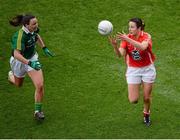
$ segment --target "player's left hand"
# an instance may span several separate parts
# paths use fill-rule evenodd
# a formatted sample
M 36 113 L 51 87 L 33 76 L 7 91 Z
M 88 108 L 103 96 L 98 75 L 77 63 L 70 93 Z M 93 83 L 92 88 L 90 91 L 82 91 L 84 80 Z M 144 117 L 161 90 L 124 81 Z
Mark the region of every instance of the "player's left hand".
M 51 53 L 47 47 L 44 47 L 42 48 L 46 56 L 50 56 L 51 57 L 55 56 L 52 52 Z
M 128 38 L 128 37 L 123 31 L 122 33 L 120 32 L 117 33 L 117 38 L 123 40 L 127 40 Z

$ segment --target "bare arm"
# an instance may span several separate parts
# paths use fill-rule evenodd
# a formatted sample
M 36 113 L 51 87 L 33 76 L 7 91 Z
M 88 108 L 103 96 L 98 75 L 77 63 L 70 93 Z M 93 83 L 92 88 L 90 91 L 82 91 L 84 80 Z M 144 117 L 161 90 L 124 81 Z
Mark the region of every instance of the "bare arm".
M 37 42 L 37 43 L 41 48 L 45 47 L 45 46 L 44 42 L 39 34 L 38 33 L 37 39 L 38 37 Z
M 15 58 L 25 64 L 28 64 L 29 60 L 28 60 L 21 55 L 20 51 L 16 49 L 15 51 L 14 49 L 14 58 Z
M 55 54 L 49 51 L 50 50 L 46 47 L 44 42 L 39 34 L 37 36 L 37 41 L 38 45 L 42 48 L 45 54 L 46 55 L 51 57 L 55 56 Z
M 130 38 L 128 38 L 125 40 L 137 48 L 142 50 L 146 50 L 148 46 L 148 42 L 146 41 L 141 42 L 141 43 L 134 40 Z
M 125 49 L 120 47 L 119 50 L 121 54 L 121 56 L 125 56 L 126 54 L 126 50 Z
M 15 51 L 14 49 L 14 58 L 15 58 L 21 62 L 28 65 L 34 69 L 36 70 L 40 70 L 42 66 L 41 65 L 38 61 L 32 61 L 28 60 L 21 55 L 20 51 L 16 49 Z
M 118 39 L 119 38 L 122 40 L 124 40 L 128 42 L 137 48 L 142 50 L 146 50 L 148 46 L 148 43 L 151 38 L 151 37 L 148 33 L 148 40 L 142 41 L 141 43 L 134 40 L 128 37 L 127 35 L 119 33 L 118 35 Z
M 109 37 L 109 40 L 114 49 L 115 52 L 118 57 L 125 56 L 126 54 L 126 50 L 125 49 L 120 47 L 121 48 L 118 48 L 118 44 L 116 39 L 111 37 Z
M 113 45 L 114 50 L 117 56 L 120 58 L 121 56 L 120 50 L 118 49 L 117 45 Z

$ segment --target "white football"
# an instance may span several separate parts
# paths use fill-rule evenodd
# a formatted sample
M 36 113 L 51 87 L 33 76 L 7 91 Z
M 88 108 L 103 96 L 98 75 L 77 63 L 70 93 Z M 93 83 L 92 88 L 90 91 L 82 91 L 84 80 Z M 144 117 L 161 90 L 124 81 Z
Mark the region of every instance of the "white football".
M 113 30 L 113 26 L 111 22 L 107 20 L 102 20 L 98 25 L 98 32 L 102 35 L 109 35 Z

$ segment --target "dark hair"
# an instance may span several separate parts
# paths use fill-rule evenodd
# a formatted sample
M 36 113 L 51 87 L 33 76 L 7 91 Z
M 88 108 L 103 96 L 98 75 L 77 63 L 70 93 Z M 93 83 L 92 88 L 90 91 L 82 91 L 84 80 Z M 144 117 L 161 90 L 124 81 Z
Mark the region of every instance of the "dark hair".
M 128 21 L 130 22 L 135 22 L 138 29 L 140 26 L 142 31 L 143 31 L 145 27 L 145 24 L 143 20 L 139 18 L 133 18 Z
M 9 19 L 9 23 L 13 26 L 17 26 L 24 25 L 25 27 L 26 24 L 29 25 L 30 20 L 36 17 L 32 15 L 18 15 L 14 17 L 10 20 Z

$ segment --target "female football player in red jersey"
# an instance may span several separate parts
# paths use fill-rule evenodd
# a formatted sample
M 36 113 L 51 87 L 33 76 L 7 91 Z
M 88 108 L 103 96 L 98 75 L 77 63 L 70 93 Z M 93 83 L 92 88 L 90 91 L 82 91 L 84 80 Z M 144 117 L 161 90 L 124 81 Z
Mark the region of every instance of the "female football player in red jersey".
M 137 103 L 139 98 L 140 90 L 141 85 L 142 85 L 144 98 L 144 107 L 143 111 L 144 117 L 144 122 L 148 127 L 150 124 L 150 114 L 151 96 L 153 84 L 155 80 L 156 76 L 156 71 L 153 63 L 154 63 L 155 58 L 153 53 L 152 52 L 152 42 L 150 34 L 144 31 L 145 24 L 143 22 L 140 18 L 133 18 L 129 20 L 129 34 L 122 33 L 118 33 L 115 38 L 109 36 L 109 40 L 118 56 L 124 56 L 127 64 L 126 78 L 128 86 L 128 97 L 130 102 L 133 103 Z M 122 40 L 121 41 L 120 46 L 118 46 L 118 39 Z

